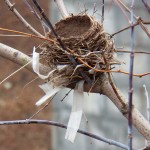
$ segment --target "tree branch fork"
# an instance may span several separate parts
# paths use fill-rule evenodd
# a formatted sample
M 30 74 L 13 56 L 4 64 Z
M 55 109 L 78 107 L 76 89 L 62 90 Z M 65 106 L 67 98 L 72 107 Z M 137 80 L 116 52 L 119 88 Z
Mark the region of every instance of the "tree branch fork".
M 106 74 L 102 74 L 99 78 L 95 85 L 92 88 L 91 92 L 94 93 L 99 93 L 104 95 L 108 97 L 115 105 L 123 115 L 124 117 L 128 118 L 128 112 L 127 108 L 128 108 L 127 100 L 122 96 L 121 92 L 117 89 L 117 91 L 121 99 L 117 96 L 107 78 Z M 21 66 L 25 66 L 25 68 L 32 72 L 33 72 L 32 67 L 32 58 L 28 56 L 20 51 L 8 46 L 1 43 L 0 44 L 0 56 L 12 61 L 15 63 L 20 65 Z M 132 112 L 133 120 L 133 124 L 137 129 L 145 138 L 145 139 L 150 140 L 150 125 L 149 123 L 137 109 L 133 105 Z M 41 73 L 45 74 L 50 71 L 50 68 L 40 64 L 40 69 Z M 87 84 L 87 82 L 84 86 L 84 91 L 88 93 L 91 88 L 91 84 Z M 74 88 L 74 85 L 72 85 L 72 86 L 68 88 Z M 29 65 L 26 65 L 27 64 Z

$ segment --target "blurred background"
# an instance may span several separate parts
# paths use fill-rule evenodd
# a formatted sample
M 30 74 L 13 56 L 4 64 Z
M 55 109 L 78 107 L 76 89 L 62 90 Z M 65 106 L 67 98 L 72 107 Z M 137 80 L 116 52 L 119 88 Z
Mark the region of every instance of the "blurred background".
M 120 150 L 118 148 L 82 135 L 78 134 L 74 143 L 73 144 L 64 139 L 66 130 L 59 128 L 50 126 L 38 125 L 12 125 L 10 126 L 0 126 L 0 149 L 3 150 L 23 150 L 27 149 L 38 150 L 54 150 L 73 149 L 88 150 L 92 149 L 97 150 Z M 38 109 L 35 105 L 35 102 L 45 94 L 39 89 L 38 85 L 44 82 L 37 79 L 29 84 L 28 83 L 37 77 L 33 74 L 25 69 L 24 69 L 13 76 L 0 86 L 0 120 L 5 120 L 26 119 L 33 115 Z M 81 129 L 86 130 L 97 135 L 112 139 L 122 143 L 127 144 L 127 121 L 107 97 L 97 94 L 85 94 L 85 102 L 84 109 L 85 117 L 82 118 Z M 68 95 L 62 103 L 61 100 L 66 94 L 69 89 L 67 89 L 60 92 L 55 98 L 51 104 L 37 115 L 36 118 L 51 120 L 60 122 L 66 124 L 68 123 L 72 102 L 72 92 Z M 109 0 L 105 0 L 105 9 L 104 28 L 107 33 L 112 34 L 119 30 L 128 26 L 129 24 L 127 19 L 120 9 L 113 3 Z M 96 17 L 97 21 L 101 22 L 101 18 L 102 2 L 97 0 L 64 0 L 66 6 L 69 13 L 75 15 L 83 13 Z M 146 76 L 141 78 L 134 77 L 134 103 L 146 118 L 146 99 L 144 93 L 143 84 L 146 84 L 148 91 L 150 91 L 150 76 Z M 18 37 L 0 37 L 0 42 L 18 49 L 27 54 L 31 54 L 33 47 L 38 45 L 42 42 L 37 39 Z M 0 10 L 5 13 L 0 13 L 0 27 L 27 32 L 29 32 L 8 9 L 3 0 L 0 6 Z M 16 9 L 41 33 L 43 33 L 43 31 L 40 23 L 29 10 L 23 2 L 19 0 L 14 0 Z M 135 27 L 135 51 L 149 51 L 150 44 L 149 39 L 140 27 Z M 45 1 L 39 0 L 41 6 L 54 24 L 62 18 L 54 2 L 46 0 Z M 150 69 L 149 64 L 150 62 L 149 55 L 143 54 L 135 54 L 134 71 L 136 73 L 140 73 L 149 72 Z M 114 37 L 116 49 L 123 50 L 130 50 L 130 30 L 127 30 Z M 6 59 L 0 57 L 0 81 L 2 80 L 20 67 Z M 113 79 L 116 85 L 127 99 L 128 95 L 128 76 L 123 74 L 113 74 Z M 135 14 L 146 21 L 150 21 L 150 17 L 141 0 L 137 0 L 135 3 Z M 116 53 L 117 59 L 124 63 L 117 67 L 122 70 L 129 71 L 129 59 L 130 55 L 125 53 Z M 137 149 L 144 146 L 145 142 L 142 136 L 134 129 L 133 137 L 134 148 Z M 130 1 L 124 0 L 124 1 L 130 8 Z M 85 118 L 89 121 L 87 123 Z M 150 26 L 146 26 L 150 29 Z

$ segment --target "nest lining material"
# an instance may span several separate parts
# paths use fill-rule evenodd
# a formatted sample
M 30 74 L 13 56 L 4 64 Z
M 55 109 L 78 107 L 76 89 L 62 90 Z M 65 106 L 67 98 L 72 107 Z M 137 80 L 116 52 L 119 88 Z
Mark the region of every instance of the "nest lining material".
M 114 45 L 111 39 L 107 37 L 105 32 L 104 31 L 102 24 L 99 24 L 94 18 L 87 15 L 82 15 L 84 16 L 72 16 L 59 21 L 59 22 L 55 24 L 55 30 L 60 37 L 66 48 L 67 48 L 73 51 L 73 53 L 67 52 L 71 54 L 77 61 L 77 58 L 80 58 L 86 63 L 92 67 L 97 67 L 97 68 L 105 70 L 106 68 L 106 60 L 109 65 L 119 63 L 114 60 L 113 56 L 113 52 L 115 51 Z M 43 48 L 41 55 L 42 60 L 52 69 L 56 69 L 58 65 L 67 65 L 66 67 L 60 70 L 55 71 L 50 77 L 50 79 L 53 83 L 54 85 L 58 86 L 60 85 L 65 86 L 72 83 L 72 82 L 76 82 L 84 78 L 80 75 L 80 74 L 77 68 L 81 66 L 83 71 L 90 77 L 92 78 L 93 74 L 92 76 L 90 72 L 91 69 L 80 62 L 78 67 L 74 67 L 71 62 L 66 53 L 62 49 L 58 43 L 56 38 L 55 37 L 51 32 L 48 37 L 52 39 L 57 42 L 54 44 L 46 44 Z M 100 74 L 97 71 L 96 75 Z

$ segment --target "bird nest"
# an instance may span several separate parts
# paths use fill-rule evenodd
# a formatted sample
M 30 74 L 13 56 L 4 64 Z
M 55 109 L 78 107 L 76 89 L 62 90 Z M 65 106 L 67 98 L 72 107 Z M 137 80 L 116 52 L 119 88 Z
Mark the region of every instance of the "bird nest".
M 41 54 L 41 58 L 45 65 L 45 63 L 53 70 L 55 70 L 53 74 L 49 77 L 52 82 L 57 86 L 61 85 L 66 86 L 74 82 L 78 82 L 79 80 L 83 80 L 84 76 L 81 76 L 81 70 L 92 80 L 102 72 L 97 72 L 94 70 L 105 70 L 112 65 L 118 63 L 118 62 L 114 60 L 113 55 L 114 50 L 115 52 L 114 44 L 112 40 L 105 32 L 102 24 L 98 23 L 93 17 L 86 15 L 80 16 L 72 16 L 64 19 L 55 24 L 55 30 L 61 39 L 63 44 L 66 48 L 66 50 L 62 49 L 62 48 L 58 42 L 56 37 L 51 32 L 48 37 L 53 40 L 53 43 L 47 43 L 43 46 L 43 50 Z M 77 63 L 76 67 L 70 58 L 74 58 Z M 79 72 L 79 68 L 81 68 L 80 70 Z

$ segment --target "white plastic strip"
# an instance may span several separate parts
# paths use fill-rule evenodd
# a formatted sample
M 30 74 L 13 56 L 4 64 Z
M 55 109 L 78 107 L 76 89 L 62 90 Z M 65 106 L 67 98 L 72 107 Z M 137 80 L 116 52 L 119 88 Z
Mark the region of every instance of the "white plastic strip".
M 73 143 L 75 139 L 77 131 L 79 128 L 82 116 L 83 110 L 84 94 L 83 89 L 84 81 L 81 81 L 77 83 L 75 89 L 74 88 L 73 99 L 72 112 L 71 112 L 68 124 L 66 133 L 65 138 L 66 139 L 72 142 Z
M 49 81 L 48 83 L 40 85 L 38 86 L 47 94 L 43 96 L 40 100 L 36 102 L 36 105 L 39 106 L 42 104 L 54 95 L 60 90 L 63 88 L 57 87 L 54 88 L 50 83 Z
M 146 99 L 147 107 L 147 118 L 150 124 L 150 102 L 147 89 L 145 84 L 143 85 L 145 92 Z
M 39 69 L 39 53 L 35 52 L 35 46 L 33 49 L 33 57 L 32 66 L 33 70 L 41 79 L 45 79 L 49 77 L 51 73 L 53 73 L 55 70 L 50 71 L 47 75 L 44 75 L 40 74 Z

